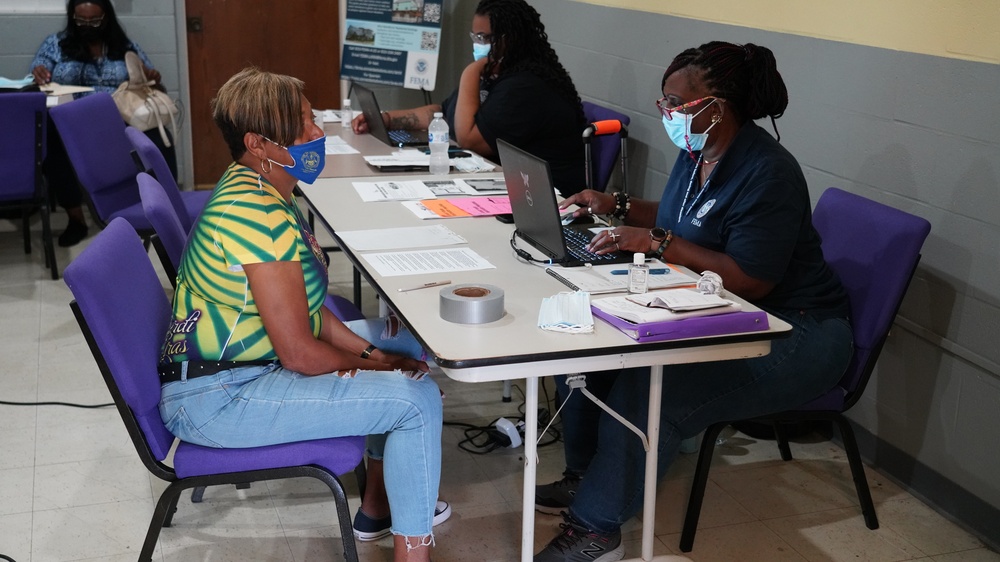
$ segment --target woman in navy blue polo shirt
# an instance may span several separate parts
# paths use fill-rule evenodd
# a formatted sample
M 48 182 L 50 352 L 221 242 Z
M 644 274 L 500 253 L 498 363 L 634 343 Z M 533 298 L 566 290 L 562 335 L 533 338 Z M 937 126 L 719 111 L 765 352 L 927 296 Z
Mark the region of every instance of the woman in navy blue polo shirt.
M 725 288 L 793 325 L 791 337 L 773 341 L 770 355 L 753 359 L 673 366 L 664 378 L 658 475 L 662 477 L 677 454 L 681 440 L 697 435 L 711 424 L 729 419 L 746 419 L 792 408 L 825 392 L 839 380 L 853 353 L 846 292 L 823 258 L 818 235 L 811 222 L 811 206 L 805 178 L 795 158 L 754 120 L 781 117 L 789 100 L 771 50 L 751 44 L 711 42 L 678 54 L 662 76 L 662 98 L 655 101 L 667 135 L 680 150 L 659 203 L 588 190 L 568 198 L 561 206 L 580 205 L 577 214 L 607 214 L 622 220 L 625 224 L 595 236 L 591 249 L 603 254 L 610 251 L 642 252 L 700 272 L 709 270 L 720 274 Z M 596 558 L 602 562 L 622 559 L 620 525 L 640 511 L 643 495 L 644 452 L 638 439 L 616 420 L 601 417 L 576 394 L 564 412 L 567 470 L 564 480 L 537 488 L 536 507 L 546 512 L 568 511 L 564 531 L 534 558 L 538 562 L 569 560 L 582 549 L 602 548 Z M 588 377 L 588 387 L 639 426 L 646 417 L 648 378 L 634 373 L 624 376 Z

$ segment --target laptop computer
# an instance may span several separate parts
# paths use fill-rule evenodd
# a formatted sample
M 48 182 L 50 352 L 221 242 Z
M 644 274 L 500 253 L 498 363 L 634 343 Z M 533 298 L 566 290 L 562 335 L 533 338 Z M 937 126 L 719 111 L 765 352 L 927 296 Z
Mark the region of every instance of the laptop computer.
M 373 136 L 390 146 L 398 147 L 427 145 L 429 141 L 427 131 L 393 130 L 388 130 L 385 126 L 378 103 L 374 94 L 371 90 L 358 84 L 354 84 L 353 88 L 356 94 L 370 132 Z
M 599 255 L 587 251 L 586 246 L 595 234 L 588 229 L 595 225 L 562 225 L 548 163 L 501 139 L 497 139 L 497 146 L 508 192 L 517 235 L 557 264 L 567 267 L 589 264 L 606 264 L 631 263 L 632 255 L 621 252 Z

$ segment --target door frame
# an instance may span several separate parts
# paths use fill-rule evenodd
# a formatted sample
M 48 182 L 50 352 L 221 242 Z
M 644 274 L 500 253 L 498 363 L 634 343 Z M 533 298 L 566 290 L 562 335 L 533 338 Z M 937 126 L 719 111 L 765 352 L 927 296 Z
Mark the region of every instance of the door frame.
M 184 108 L 191 108 L 189 67 L 188 60 L 187 21 L 185 0 L 174 0 L 175 26 L 175 31 L 177 39 L 177 61 L 179 81 L 180 98 Z M 182 149 L 183 172 L 182 185 L 194 188 L 194 162 L 192 128 L 190 117 L 190 111 L 185 110 L 181 126 L 181 134 L 182 142 L 178 143 Z M 348 0 L 342 0 L 339 4 L 339 11 L 338 24 L 340 44 L 343 45 L 345 34 L 346 6 Z M 349 82 L 341 77 L 341 93 L 348 92 Z

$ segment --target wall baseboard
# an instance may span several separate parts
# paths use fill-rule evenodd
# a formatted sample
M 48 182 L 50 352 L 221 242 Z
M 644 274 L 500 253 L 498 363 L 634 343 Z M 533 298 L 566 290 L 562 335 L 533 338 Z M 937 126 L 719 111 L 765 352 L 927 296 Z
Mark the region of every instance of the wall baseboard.
M 1000 551 L 1000 508 L 989 504 L 931 468 L 918 461 L 907 453 L 884 441 L 849 419 L 854 430 L 862 457 L 867 464 L 902 488 L 981 540 L 988 547 L 996 551 Z M 837 442 L 840 436 L 834 432 Z

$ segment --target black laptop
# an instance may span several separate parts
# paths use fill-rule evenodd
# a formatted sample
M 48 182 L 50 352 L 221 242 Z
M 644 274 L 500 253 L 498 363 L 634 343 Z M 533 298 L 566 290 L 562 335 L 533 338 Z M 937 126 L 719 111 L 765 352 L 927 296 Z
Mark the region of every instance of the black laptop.
M 408 146 L 419 146 L 428 144 L 428 132 L 424 130 L 411 131 L 407 130 L 387 130 L 381 115 L 381 111 L 375 96 L 371 90 L 358 84 L 354 84 L 353 88 L 356 93 L 363 114 L 371 134 L 389 146 L 401 147 Z
M 568 267 L 590 264 L 607 264 L 630 263 L 633 255 L 621 252 L 599 255 L 587 251 L 586 247 L 595 234 L 588 229 L 595 225 L 562 225 L 548 163 L 498 138 L 497 144 L 499 156 L 505 179 L 515 225 L 518 236 L 556 263 Z

